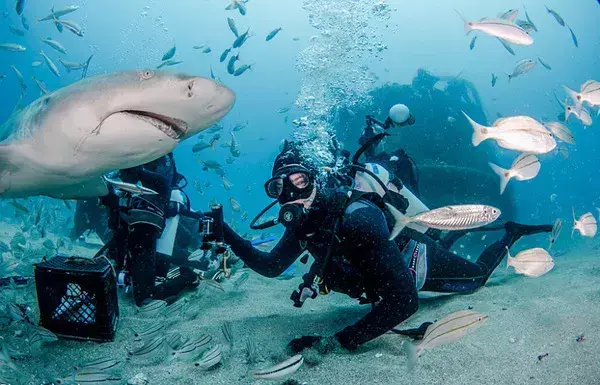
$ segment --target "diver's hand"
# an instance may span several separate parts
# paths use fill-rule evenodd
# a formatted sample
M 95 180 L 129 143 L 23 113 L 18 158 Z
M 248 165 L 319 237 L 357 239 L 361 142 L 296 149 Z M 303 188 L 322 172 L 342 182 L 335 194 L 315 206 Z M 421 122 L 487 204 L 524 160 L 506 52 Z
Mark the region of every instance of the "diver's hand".
M 308 348 L 311 348 L 321 341 L 324 338 L 320 336 L 302 336 L 304 337 L 297 338 L 293 340 L 288 344 L 288 348 L 294 353 L 299 353 Z
M 343 347 L 335 336 L 324 337 L 320 336 L 304 336 L 293 340 L 288 344 L 288 348 L 294 353 L 299 353 L 306 349 L 313 348 L 319 353 L 323 355 L 338 350 L 338 351 Z

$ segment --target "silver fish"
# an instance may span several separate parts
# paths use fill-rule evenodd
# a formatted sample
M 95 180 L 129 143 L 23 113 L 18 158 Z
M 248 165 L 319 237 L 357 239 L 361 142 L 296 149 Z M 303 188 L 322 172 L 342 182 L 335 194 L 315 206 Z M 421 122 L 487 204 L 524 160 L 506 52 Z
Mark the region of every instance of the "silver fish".
M 409 358 L 409 367 L 413 366 L 417 358 L 425 351 L 441 345 L 451 343 L 456 341 L 483 325 L 487 321 L 488 316 L 469 310 L 460 310 L 449 315 L 435 322 L 428 327 L 421 341 Z
M 165 322 L 158 321 L 145 328 L 139 330 L 134 333 L 134 341 L 142 341 L 154 339 L 156 337 L 163 334 L 165 327 Z
M 185 299 L 180 299 L 174 302 L 166 307 L 165 314 L 167 317 L 180 316 L 184 316 L 188 303 L 187 299 L 183 298 Z
M 36 20 L 39 22 L 43 21 L 54 20 L 55 18 L 59 18 L 65 15 L 75 11 L 79 9 L 79 5 L 72 5 L 62 9 L 56 10 L 52 9 L 50 15 L 47 16 Z
M 537 28 L 530 18 L 525 7 L 524 6 L 525 14 L 526 18 L 528 23 L 532 26 L 534 31 L 537 32 L 538 30 Z
M 509 83 L 511 79 L 517 77 L 530 71 L 537 65 L 536 61 L 531 59 L 523 59 L 517 63 L 517 65 L 513 71 L 513 73 L 507 75 L 509 80 L 508 79 Z
M 541 248 L 533 248 L 519 252 L 513 259 L 507 247 L 507 268 L 511 266 L 514 268 L 516 273 L 531 277 L 538 277 L 547 273 L 554 267 L 554 261 L 548 252 Z
M 500 178 L 500 194 L 503 194 L 508 183 L 513 178 L 520 181 L 524 181 L 532 179 L 538 175 L 541 165 L 538 158 L 532 154 L 521 154 L 513 163 L 510 169 L 504 169 L 489 161 L 489 164 L 492 169 Z
M 498 77 L 494 74 L 492 72 L 492 77 L 491 84 L 493 88 L 495 86 L 498 79 Z
M 106 372 L 119 373 L 123 369 L 124 363 L 123 361 L 118 361 L 111 357 L 105 357 L 90 361 L 89 361 L 75 368 L 79 371 L 92 372 Z
M 67 52 L 63 45 L 59 42 L 49 37 L 47 38 L 41 38 L 42 41 L 57 51 L 61 53 L 66 54 Z
M 0 46 L 0 50 L 8 51 L 13 52 L 24 52 L 28 49 L 27 48 L 21 45 L 14 43 L 1 43 Z
M 239 61 L 239 53 L 236 55 L 231 56 L 228 62 L 227 69 L 228 73 L 232 75 L 235 73 L 235 64 L 238 59 Z
M 219 60 L 221 63 L 225 61 L 228 55 L 231 50 L 231 48 L 228 48 L 224 50 L 219 59 Z
M 22 90 L 26 90 L 27 89 L 27 85 L 23 76 L 19 70 L 13 65 L 11 63 L 11 67 L 15 73 L 16 76 Z
M 45 95 L 49 94 L 49 92 L 44 83 L 33 76 L 32 77 L 33 81 L 34 81 L 42 93 L 47 94 Z
M 208 348 L 209 344 L 212 340 L 212 337 L 209 335 L 204 335 L 199 338 L 195 340 L 188 341 L 176 350 L 174 350 L 170 353 L 168 357 L 169 361 L 186 361 L 190 362 L 195 360 Z
M 84 62 L 75 62 L 64 60 L 60 58 L 57 60 L 66 68 L 68 73 L 69 72 L 76 70 L 85 69 L 89 64 L 90 59 L 91 61 L 92 54 L 88 60 Z
M 162 61 L 166 61 L 173 58 L 176 52 L 176 45 L 174 44 L 169 50 L 165 52 L 162 58 Z
M 396 220 L 394 227 L 390 236 L 391 241 L 410 223 L 416 223 L 423 226 L 441 230 L 452 230 L 471 229 L 483 226 L 493 222 L 500 216 L 501 211 L 495 207 L 484 205 L 465 205 L 447 206 L 431 210 L 412 216 L 405 216 L 393 206 L 386 203 L 386 205 Z
M 477 35 L 473 37 L 471 41 L 469 46 L 470 50 L 473 50 L 475 46 L 475 42 L 476 42 L 478 36 Z
M 595 80 L 589 80 L 580 86 L 580 93 L 577 93 L 567 87 L 564 87 L 567 92 L 579 108 L 581 103 L 585 102 L 592 106 L 600 106 L 600 82 Z
M 16 12 L 18 15 L 22 15 L 25 5 L 25 0 L 17 0 L 15 4 L 15 8 Z
M 521 152 L 526 152 L 536 154 L 544 154 L 553 150 L 556 146 L 556 141 L 550 132 L 539 122 L 532 118 L 525 116 L 518 116 L 502 118 L 495 121 L 492 127 L 488 127 L 484 126 L 474 121 L 463 111 L 463 114 L 472 126 L 474 130 L 472 140 L 472 145 L 477 146 L 482 142 L 488 139 L 494 139 L 500 147 Z
M 225 338 L 229 345 L 233 347 L 234 343 L 233 334 L 231 328 L 231 322 L 227 321 L 223 323 L 221 330 Z
M 574 231 L 578 230 L 582 236 L 592 238 L 596 235 L 597 229 L 597 222 L 593 215 L 589 212 L 581 215 L 579 219 L 576 219 L 574 209 L 573 210 L 573 219 L 574 223 L 572 231 L 571 237 L 573 237 Z
M 177 61 L 173 59 L 171 59 L 163 62 L 158 66 L 155 68 L 159 69 L 165 66 L 172 66 L 177 65 L 183 63 L 183 61 Z
M 273 30 L 266 36 L 265 40 L 268 41 L 272 40 L 282 29 L 281 27 L 280 27 Z
M 30 25 L 28 19 L 23 15 L 21 15 L 21 23 L 24 29 L 28 31 L 29 31 L 30 27 Z
M 519 13 L 519 10 L 517 9 L 510 9 L 498 15 L 498 18 L 501 19 L 507 20 L 512 22 L 515 20 Z
M 575 144 L 574 136 L 570 130 L 563 123 L 557 122 L 548 122 L 543 125 L 556 137 L 556 138 L 566 143 L 571 144 Z
M 576 36 L 570 26 L 568 26 L 569 31 L 570 31 L 573 43 L 576 46 L 574 47 L 578 47 L 578 41 Z
M 235 24 L 235 22 L 232 18 L 228 17 L 227 19 L 229 27 L 232 32 L 235 36 L 237 39 L 239 36 L 238 30 Z
M 565 104 L 565 121 L 568 121 L 569 117 L 572 115 L 579 119 L 584 126 L 591 126 L 593 122 L 590 112 L 586 109 L 582 108 L 578 113 L 575 106 L 569 106 Z
M 60 77 L 60 73 L 57 67 L 53 61 L 42 51 L 40 51 L 40 53 L 53 74 L 58 77 Z
M 514 44 L 523 45 L 531 45 L 533 42 L 533 38 L 524 30 L 510 21 L 502 19 L 484 19 L 475 22 L 466 20 L 462 15 L 455 10 L 457 13 L 463 20 L 465 24 L 465 32 L 469 33 L 474 30 L 479 30 L 491 36 L 497 37 Z
M 169 334 L 166 341 L 169 348 L 173 350 L 177 350 L 178 349 L 188 342 L 188 338 L 183 337 L 180 333 L 176 332 L 175 333 Z
M 55 20 L 55 22 L 66 28 L 76 35 L 80 37 L 83 37 L 83 31 L 81 27 L 74 21 L 70 20 Z
M 295 355 L 289 359 L 271 367 L 264 369 L 250 372 L 250 377 L 260 380 L 270 380 L 274 381 L 281 380 L 290 376 L 296 372 L 302 365 L 304 360 L 302 355 Z
M 23 37 L 25 35 L 25 31 L 17 27 L 10 25 L 9 26 L 9 30 L 15 35 Z
M 240 48 L 245 42 L 249 37 L 249 28 L 246 32 L 240 35 L 239 36 L 234 42 L 232 46 L 234 48 Z
M 232 132 L 236 132 L 240 131 L 248 125 L 248 121 L 240 123 L 239 123 L 235 125 L 232 129 Z
M 133 194 L 146 195 L 157 195 L 157 192 L 149 188 L 144 187 L 141 183 L 135 184 L 128 183 L 116 180 L 111 179 L 104 177 L 105 181 L 114 187 L 120 190 L 128 192 Z
M 39 327 L 33 327 L 30 333 L 29 340 L 30 351 L 38 350 L 46 343 L 50 343 L 58 341 L 58 337 L 53 333 L 45 328 Z
M 131 356 L 135 356 L 141 358 L 146 358 L 156 356 L 164 353 L 165 341 L 165 336 L 158 336 L 153 339 L 146 342 L 140 347 L 134 349 L 127 353 Z
M 142 306 L 137 309 L 139 315 L 150 318 L 153 318 L 157 316 L 162 315 L 167 305 L 165 301 L 159 300 L 153 300 L 148 303 Z
M 247 272 L 245 272 L 241 274 L 239 278 L 238 277 L 234 283 L 234 288 L 235 290 L 239 290 L 248 279 L 249 277 L 249 273 Z
M 71 377 L 67 377 L 56 381 L 58 384 L 81 385 L 119 385 L 122 383 L 122 379 L 119 375 L 109 372 L 100 371 L 94 370 L 82 370 L 78 371 L 75 371 Z
M 542 57 L 538 57 L 538 61 L 542 64 L 543 67 L 549 70 L 552 70 L 552 67 L 546 63 L 540 58 Z
M 8 350 L 8 348 L 5 342 L 4 341 L 0 341 L 0 363 L 1 363 L 6 366 L 15 371 L 19 371 L 18 370 L 16 366 L 13 362 Z
M 559 24 L 564 27 L 565 26 L 565 22 L 563 18 L 555 11 L 545 6 L 547 10 L 548 13 L 552 15 Z
M 242 66 L 238 67 L 235 71 L 233 75 L 235 76 L 239 76 L 241 75 L 248 70 L 252 68 L 252 65 L 243 64 Z
M 562 221 L 559 217 L 555 222 L 553 226 L 552 231 L 550 235 L 550 243 L 548 249 L 550 250 L 558 238 L 561 232 L 562 228 Z
M 205 353 L 199 361 L 194 364 L 197 367 L 203 370 L 207 370 L 221 362 L 222 358 L 221 346 L 216 344 L 212 349 Z
M 205 279 L 201 281 L 201 286 L 202 286 L 216 290 L 221 292 L 225 292 L 225 290 L 221 283 L 218 282 L 211 279 Z
M 530 23 L 531 22 L 520 20 L 516 20 L 515 23 L 520 27 L 526 31 L 528 33 L 535 31 L 535 26 Z

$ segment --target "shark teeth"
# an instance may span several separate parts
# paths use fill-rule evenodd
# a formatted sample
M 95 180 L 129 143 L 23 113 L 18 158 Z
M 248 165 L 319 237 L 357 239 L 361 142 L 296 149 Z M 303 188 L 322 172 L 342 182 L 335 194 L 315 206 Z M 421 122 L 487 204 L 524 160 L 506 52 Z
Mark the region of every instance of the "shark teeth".
M 143 120 L 152 124 L 172 139 L 177 139 L 183 138 L 188 130 L 188 126 L 185 122 L 178 119 L 150 112 L 134 110 L 125 110 L 124 112 L 135 116 Z

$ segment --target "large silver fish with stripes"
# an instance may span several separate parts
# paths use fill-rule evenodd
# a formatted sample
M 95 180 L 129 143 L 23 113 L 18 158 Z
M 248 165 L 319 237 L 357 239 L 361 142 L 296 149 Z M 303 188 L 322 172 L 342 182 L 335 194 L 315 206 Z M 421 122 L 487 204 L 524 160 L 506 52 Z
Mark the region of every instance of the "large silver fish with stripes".
M 442 230 L 462 230 L 471 229 L 483 226 L 493 222 L 500 216 L 501 211 L 495 207 L 484 205 L 475 204 L 471 205 L 463 205 L 447 206 L 423 212 L 414 216 L 405 216 L 401 212 L 391 205 L 386 203 L 386 204 L 396 221 L 389 240 L 393 240 L 408 224 L 413 223 L 427 227 Z
M 454 342 L 481 326 L 487 321 L 488 316 L 469 310 L 461 310 L 451 314 L 432 324 L 428 327 L 423 338 L 418 346 L 411 353 L 409 365 L 413 365 L 417 358 L 425 351 L 441 345 Z

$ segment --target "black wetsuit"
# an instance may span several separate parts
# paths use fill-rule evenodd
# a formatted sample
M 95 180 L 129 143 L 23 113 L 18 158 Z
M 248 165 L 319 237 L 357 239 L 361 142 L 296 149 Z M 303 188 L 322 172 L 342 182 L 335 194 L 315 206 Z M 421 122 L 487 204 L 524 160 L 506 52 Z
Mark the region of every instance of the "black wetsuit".
M 390 228 L 380 208 L 370 201 L 360 199 L 348 206 L 338 232 L 338 238 L 323 278 L 329 289 L 347 294 L 354 298 L 359 298 L 365 293 L 369 299 L 381 299 L 366 316 L 355 324 L 347 327 L 335 335 L 344 348 L 352 349 L 387 332 L 416 312 L 418 308 L 418 297 L 413 275 L 408 269 L 398 245 L 395 241 L 389 241 Z M 505 248 L 510 246 L 520 237 L 508 232 L 505 237 L 488 248 L 475 264 L 438 247 L 433 239 L 428 241 L 428 275 L 424 290 L 464 292 L 474 290 L 485 283 L 506 252 Z M 229 227 L 225 226 L 225 240 L 236 254 L 251 268 L 260 274 L 269 277 L 276 277 L 285 271 L 303 252 L 302 239 L 306 239 L 306 249 L 312 254 L 316 261 L 311 268 L 311 272 L 303 277 L 308 285 L 320 267 L 331 238 L 331 232 L 317 232 L 311 237 L 294 234 L 288 229 L 271 252 L 260 251 L 239 236 Z M 328 224 L 320 223 L 320 228 L 330 228 Z
M 125 182 L 134 184 L 141 182 L 143 186 L 158 192 L 158 195 L 145 195 L 135 203 L 135 207 L 142 210 L 146 209 L 159 214 L 159 226 L 151 224 L 133 217 L 128 221 L 124 220 L 119 210 L 112 211 L 111 220 L 111 227 L 113 227 L 114 237 L 111 250 L 111 256 L 122 264 L 126 255 L 130 256 L 128 269 L 132 276 L 134 298 L 137 305 L 141 305 L 147 298 L 163 299 L 179 293 L 193 278 L 190 272 L 181 270 L 181 274 L 188 273 L 184 279 L 167 281 L 161 285 L 155 286 L 155 277 L 166 277 L 169 270 L 171 260 L 167 257 L 159 255 L 156 250 L 156 244 L 162 233 L 164 225 L 164 220 L 168 217 L 169 205 L 172 191 L 177 184 L 179 178 L 172 155 L 169 154 L 145 165 L 128 169 L 120 170 L 118 176 Z

